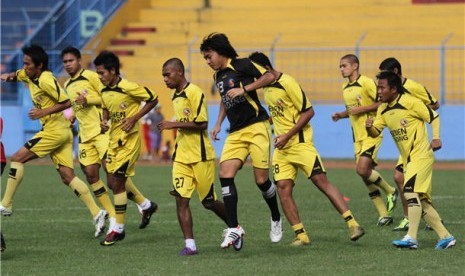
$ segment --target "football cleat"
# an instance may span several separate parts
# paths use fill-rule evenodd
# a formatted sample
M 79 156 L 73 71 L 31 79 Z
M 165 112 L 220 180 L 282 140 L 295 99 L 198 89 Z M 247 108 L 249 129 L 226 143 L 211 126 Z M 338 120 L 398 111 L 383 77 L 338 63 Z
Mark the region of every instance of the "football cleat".
M 389 195 L 388 194 L 386 200 L 387 198 L 386 208 L 388 212 L 389 216 L 392 216 L 392 214 L 396 205 L 397 200 L 399 195 L 399 193 L 397 189 L 395 189 L 394 193 Z
M 115 231 L 111 231 L 102 242 L 101 240 L 100 244 L 103 246 L 109 246 L 113 245 L 118 241 L 120 241 L 124 239 L 125 237 L 125 232 L 119 233 Z
M 189 256 L 196 255 L 198 254 L 198 250 L 194 250 L 188 247 L 183 248 L 180 252 L 179 255 L 180 256 Z
M 1 244 L 0 251 L 2 252 L 6 250 L 6 243 L 2 233 L 0 233 L 1 237 Z
M 406 235 L 400 240 L 394 240 L 392 243 L 395 247 L 400 248 L 417 249 L 418 247 L 418 242 L 412 238 L 408 235 Z
M 409 221 L 407 217 L 404 217 L 400 223 L 399 224 L 399 225 L 394 228 L 393 227 L 393 231 L 408 231 L 409 227 Z
M 453 236 L 449 236 L 451 237 L 440 239 L 436 245 L 435 249 L 438 250 L 443 249 L 447 249 L 452 247 L 456 245 L 456 240 Z
M 157 211 L 158 207 L 159 206 L 155 203 L 151 201 L 150 203 L 150 207 L 148 209 L 144 210 L 142 210 L 142 217 L 140 225 L 139 224 L 139 229 L 144 229 L 149 223 L 152 215 Z
M 275 243 L 279 242 L 282 238 L 283 231 L 282 230 L 282 220 L 280 219 L 279 221 L 275 221 L 271 220 L 271 227 L 270 234 L 270 238 L 273 243 Z
M 95 230 L 94 237 L 96 238 L 103 234 L 106 227 L 106 225 L 105 224 L 108 217 L 108 212 L 105 210 L 100 210 L 96 217 L 94 219 Z
M 12 213 L 12 209 L 9 209 L 0 204 L 0 214 L 4 216 L 11 216 L 13 212 Z
M 241 250 L 243 242 L 243 237 L 245 233 L 244 229 L 243 229 L 240 225 L 235 228 L 228 228 L 223 241 L 220 246 L 225 249 L 232 245 L 233 245 L 234 249 L 237 251 Z
M 391 217 L 379 217 L 378 222 L 377 220 L 377 225 L 380 226 L 385 226 L 389 225 L 393 223 L 393 218 Z
M 291 246 L 297 246 L 295 247 L 309 245 L 311 242 L 309 238 L 308 241 L 301 240 L 297 236 L 291 244 Z
M 349 228 L 350 236 L 350 240 L 355 241 L 356 241 L 360 238 L 365 234 L 365 230 L 360 226 L 353 226 Z

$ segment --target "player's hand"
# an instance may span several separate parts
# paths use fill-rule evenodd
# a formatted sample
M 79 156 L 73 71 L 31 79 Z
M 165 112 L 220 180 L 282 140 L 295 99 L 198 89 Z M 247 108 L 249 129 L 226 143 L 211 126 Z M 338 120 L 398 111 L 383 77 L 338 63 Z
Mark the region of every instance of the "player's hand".
M 368 116 L 368 117 L 365 123 L 365 127 L 367 128 L 371 128 L 373 125 L 374 120 L 372 116 Z
M 234 88 L 229 90 L 228 90 L 226 94 L 226 96 L 230 98 L 231 99 L 233 99 L 240 96 L 244 95 L 245 92 L 243 88 Z
M 39 119 L 44 116 L 44 113 L 42 109 L 34 108 L 32 108 L 28 113 L 28 115 L 31 120 L 35 120 Z
M 210 135 L 213 141 L 217 141 L 221 140 L 217 137 L 217 135 L 220 131 L 220 126 L 215 125 L 215 127 L 210 131 Z
M 282 135 L 276 136 L 274 139 L 274 147 L 278 149 L 282 149 L 287 143 L 289 140 L 291 138 L 287 136 L 289 135 L 284 134 Z
M 333 112 L 332 117 L 331 115 L 333 121 L 336 122 L 340 119 L 341 119 L 340 113 L 336 113 L 338 112 L 334 113 Z
M 84 90 L 80 92 L 77 92 L 78 97 L 76 98 L 75 102 L 80 105 L 85 106 L 87 105 L 87 100 L 86 95 L 87 97 L 87 92 L 88 91 Z
M 134 126 L 137 122 L 137 120 L 133 117 L 128 117 L 122 120 L 122 130 L 126 132 L 129 132 Z
M 440 139 L 432 139 L 430 146 L 433 151 L 436 151 L 442 148 L 442 143 Z
M 0 77 L 1 81 L 5 82 L 9 80 L 9 73 L 4 73 L 0 75 Z
M 348 110 L 348 111 L 350 115 L 355 115 L 362 114 L 363 112 L 363 108 L 361 107 L 353 107 Z
M 102 120 L 101 125 L 100 123 L 101 128 L 101 132 L 102 134 L 106 133 L 109 129 L 109 125 L 107 120 Z

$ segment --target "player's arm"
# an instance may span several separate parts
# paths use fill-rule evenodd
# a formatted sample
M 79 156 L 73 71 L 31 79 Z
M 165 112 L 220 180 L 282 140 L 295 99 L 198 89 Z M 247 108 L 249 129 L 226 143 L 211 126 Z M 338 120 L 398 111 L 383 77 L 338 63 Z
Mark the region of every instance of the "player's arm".
M 332 117 L 331 115 L 333 121 L 336 122 L 340 119 L 348 118 L 349 116 L 349 114 L 347 110 L 340 112 L 336 112 L 332 114 Z
M 299 132 L 303 127 L 307 125 L 310 120 L 314 115 L 314 111 L 313 107 L 311 107 L 306 110 L 300 113 L 300 117 L 293 127 L 286 133 L 275 137 L 274 142 L 274 146 L 279 149 L 283 148 L 286 145 L 290 138 L 291 138 Z
M 376 111 L 379 106 L 382 103 L 380 102 L 373 102 L 375 103 L 365 106 L 363 106 L 353 107 L 348 110 L 348 113 L 351 115 L 357 115 L 369 113 Z
M 183 128 L 181 129 L 199 130 L 203 130 L 207 129 L 208 125 L 208 122 L 186 122 L 170 121 L 166 121 L 164 120 L 158 124 L 158 127 L 161 131 L 167 129 L 176 129 Z
M 100 106 L 102 105 L 102 100 L 100 95 L 96 93 L 95 94 L 95 95 L 87 93 L 86 91 L 81 91 L 83 92 L 77 92 L 77 96 L 78 95 L 75 101 L 78 104 L 85 106 L 91 105 Z
M 428 106 L 429 105 L 415 104 L 413 103 L 410 108 L 417 114 L 419 118 L 428 123 L 431 125 L 432 135 L 432 140 L 430 144 L 433 151 L 439 150 L 442 146 L 442 143 L 440 137 L 440 121 L 439 114 Z
M 13 82 L 17 81 L 17 77 L 16 72 L 11 72 L 9 73 L 4 73 L 0 75 L 1 81 L 8 82 Z
M 104 108 L 102 110 L 102 120 L 100 125 L 101 127 L 101 132 L 102 134 L 108 131 L 109 130 L 109 126 L 108 122 L 109 118 L 109 113 L 108 109 Z
M 270 84 L 275 81 L 275 78 L 271 72 L 267 71 L 266 72 L 253 82 L 249 84 L 245 85 L 241 88 L 234 88 L 229 90 L 226 94 L 227 96 L 231 98 L 235 98 L 243 95 L 249 91 L 253 91 L 264 87 Z
M 31 109 L 28 114 L 30 119 L 35 120 L 43 117 L 49 115 L 60 112 L 70 107 L 71 107 L 71 103 L 69 99 L 63 102 L 59 103 L 58 103 L 53 106 L 46 108 L 42 109 L 34 108 Z
M 122 122 L 122 130 L 126 132 L 129 132 L 134 126 L 138 121 L 140 119 L 158 104 L 158 98 L 155 98 L 157 99 L 151 101 L 147 101 L 143 107 L 133 116 L 129 117 L 126 117 Z
M 377 137 L 381 134 L 383 130 L 386 125 L 381 114 L 380 108 L 377 112 L 376 120 L 372 116 L 368 116 L 367 121 L 366 119 L 365 125 L 367 132 L 370 137 Z
M 210 132 L 210 135 L 213 140 L 219 140 L 219 138 L 217 138 L 217 134 L 220 132 L 222 123 L 226 117 L 226 113 L 225 108 L 223 102 L 220 103 L 220 108 L 217 120 L 214 127 L 213 128 Z

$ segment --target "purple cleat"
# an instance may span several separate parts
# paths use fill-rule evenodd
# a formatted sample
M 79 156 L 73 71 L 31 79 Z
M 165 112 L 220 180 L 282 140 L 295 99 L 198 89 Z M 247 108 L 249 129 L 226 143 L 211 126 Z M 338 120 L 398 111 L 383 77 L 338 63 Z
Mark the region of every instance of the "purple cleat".
M 190 248 L 186 247 L 184 248 L 180 251 L 179 256 L 187 256 L 196 255 L 198 254 L 198 250 L 193 250 Z

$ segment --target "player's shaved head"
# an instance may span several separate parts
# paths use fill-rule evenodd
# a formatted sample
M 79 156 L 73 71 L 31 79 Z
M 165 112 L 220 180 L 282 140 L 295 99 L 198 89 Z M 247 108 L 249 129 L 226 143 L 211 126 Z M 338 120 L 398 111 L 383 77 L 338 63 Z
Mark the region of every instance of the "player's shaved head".
M 174 69 L 181 70 L 184 75 L 184 66 L 182 61 L 178 58 L 170 58 L 163 64 L 163 68 L 170 66 L 174 68 Z
M 347 60 L 352 64 L 359 64 L 359 60 L 357 56 L 353 54 L 346 54 L 348 55 L 344 55 L 341 59 L 342 60 Z

